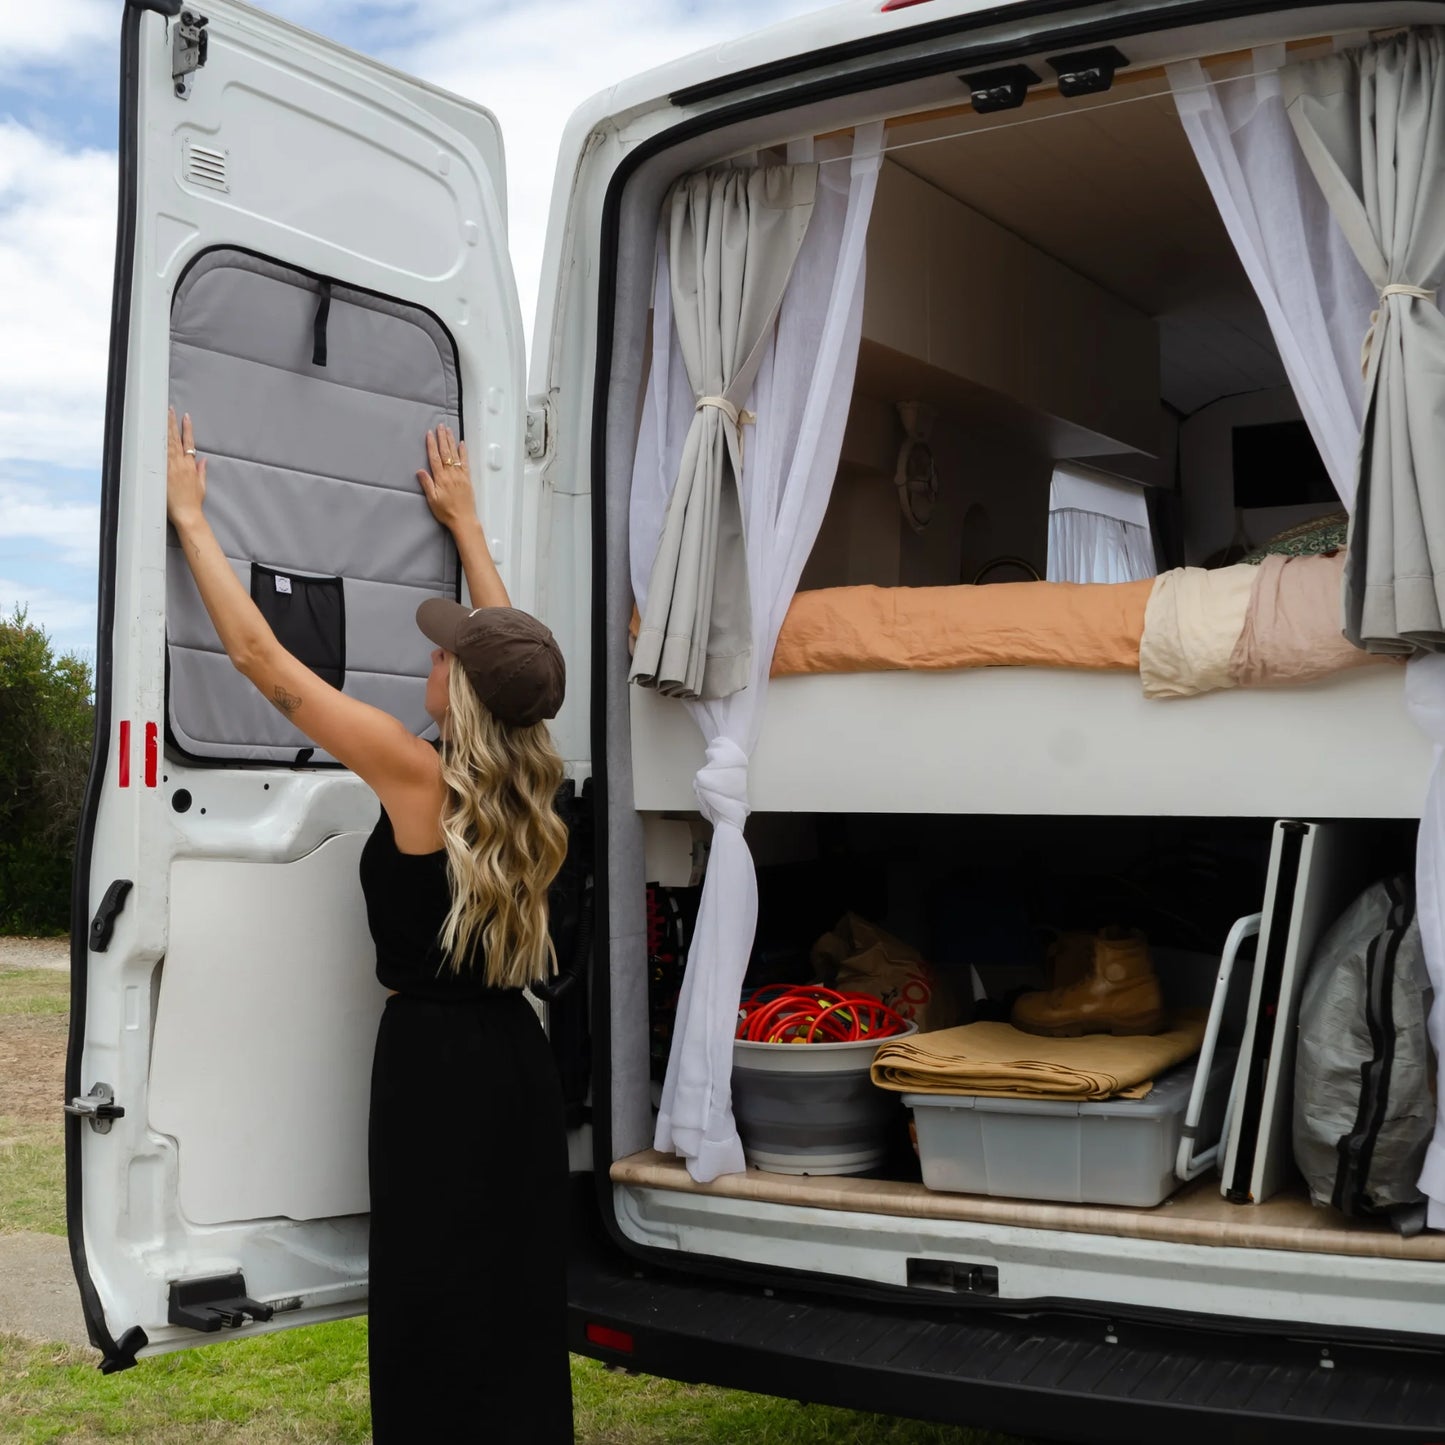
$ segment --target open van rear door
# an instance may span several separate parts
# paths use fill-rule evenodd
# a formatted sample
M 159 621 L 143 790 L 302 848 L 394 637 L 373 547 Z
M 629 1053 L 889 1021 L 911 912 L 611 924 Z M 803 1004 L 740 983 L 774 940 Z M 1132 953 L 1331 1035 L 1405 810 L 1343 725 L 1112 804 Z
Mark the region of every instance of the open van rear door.
M 357 858 L 378 806 L 361 781 L 318 755 L 250 693 L 219 652 L 165 524 L 166 403 L 190 412 L 211 473 L 206 508 L 233 564 L 279 632 L 319 672 L 425 731 L 421 689 L 429 650 L 410 620 L 420 597 L 460 592 L 456 554 L 415 488 L 424 428 L 446 419 L 466 434 L 482 512 L 505 576 L 512 561 L 525 420 L 522 328 L 506 246 L 502 145 L 494 118 L 481 110 L 231 0 L 182 9 L 174 0 L 128 0 L 123 19 L 120 211 L 104 456 L 96 745 L 77 850 L 66 1134 L 69 1239 L 91 1336 L 112 1370 L 150 1352 L 362 1311 L 367 1291 L 366 1123 L 371 1049 L 382 1001 L 357 880 Z

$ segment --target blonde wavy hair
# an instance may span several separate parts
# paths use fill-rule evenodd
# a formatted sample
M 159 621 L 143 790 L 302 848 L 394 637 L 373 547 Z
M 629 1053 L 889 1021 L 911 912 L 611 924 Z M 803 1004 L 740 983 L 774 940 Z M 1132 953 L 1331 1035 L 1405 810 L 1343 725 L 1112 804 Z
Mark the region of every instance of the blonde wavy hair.
M 518 728 L 498 720 L 480 701 L 455 657 L 448 671 L 449 714 L 439 758 L 448 796 L 441 821 L 453 904 L 441 931 L 441 946 L 455 972 L 463 969 L 479 941 L 485 953 L 485 982 L 492 987 L 517 988 L 555 972 L 557 956 L 548 931 L 548 889 L 564 862 L 568 834 L 553 802 L 563 779 L 563 765 L 544 722 Z

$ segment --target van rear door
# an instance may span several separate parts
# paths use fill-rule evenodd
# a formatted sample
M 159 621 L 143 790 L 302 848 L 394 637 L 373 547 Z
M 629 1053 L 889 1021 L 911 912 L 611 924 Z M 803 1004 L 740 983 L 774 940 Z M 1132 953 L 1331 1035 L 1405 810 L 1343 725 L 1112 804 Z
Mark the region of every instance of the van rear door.
M 426 731 L 421 689 L 428 653 L 410 618 L 421 596 L 459 594 L 457 556 L 415 487 L 425 428 L 445 419 L 466 434 L 483 514 L 505 576 L 514 563 L 525 415 L 522 327 L 506 245 L 502 140 L 491 114 L 231 0 L 182 9 L 175 0 L 128 0 L 123 17 L 121 190 L 104 457 L 96 742 L 76 858 L 72 1015 L 66 1082 L 68 1234 L 89 1328 L 110 1370 L 147 1353 L 359 1312 L 367 1294 L 366 1118 L 371 1047 L 382 1002 L 357 881 L 357 857 L 378 805 L 363 783 L 313 750 L 250 691 L 220 653 L 165 524 L 166 404 L 190 412 L 209 468 L 208 513 L 235 568 L 284 639 L 324 676 Z

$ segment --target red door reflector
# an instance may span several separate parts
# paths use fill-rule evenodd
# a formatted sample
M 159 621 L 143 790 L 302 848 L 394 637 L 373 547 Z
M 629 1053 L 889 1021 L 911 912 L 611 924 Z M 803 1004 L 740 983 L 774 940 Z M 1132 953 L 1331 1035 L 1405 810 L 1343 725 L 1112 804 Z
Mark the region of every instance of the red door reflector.
M 118 786 L 127 789 L 130 785 L 131 724 L 129 720 L 121 720 L 119 724 L 118 757 Z
M 589 1343 L 620 1352 L 631 1354 L 635 1348 L 632 1334 L 596 1323 L 589 1322 L 585 1328 L 585 1337 Z
M 145 739 L 144 778 L 145 786 L 152 788 L 157 786 L 158 772 L 158 724 L 150 720 L 145 726 Z

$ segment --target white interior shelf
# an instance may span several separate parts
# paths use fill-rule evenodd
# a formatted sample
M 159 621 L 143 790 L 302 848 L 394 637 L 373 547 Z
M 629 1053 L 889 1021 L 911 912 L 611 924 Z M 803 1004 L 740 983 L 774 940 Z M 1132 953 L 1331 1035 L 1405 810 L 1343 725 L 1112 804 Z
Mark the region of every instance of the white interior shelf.
M 750 804 L 754 811 L 1089 815 L 1329 817 L 1418 817 L 1431 762 L 1431 747 L 1405 712 L 1403 667 L 1381 666 L 1342 673 L 1315 684 L 1275 689 L 1237 690 L 1163 701 L 1143 697 L 1137 674 L 1005 667 L 946 672 L 896 672 L 780 678 L 770 683 L 765 724 L 750 772 Z M 696 812 L 692 778 L 704 761 L 702 737 L 681 703 L 633 687 L 631 705 L 634 798 L 638 810 Z

